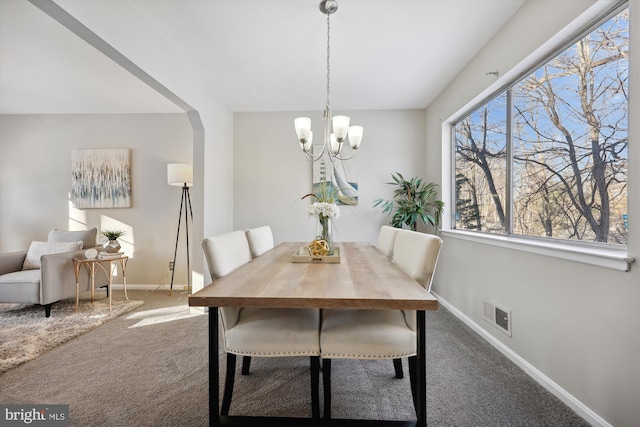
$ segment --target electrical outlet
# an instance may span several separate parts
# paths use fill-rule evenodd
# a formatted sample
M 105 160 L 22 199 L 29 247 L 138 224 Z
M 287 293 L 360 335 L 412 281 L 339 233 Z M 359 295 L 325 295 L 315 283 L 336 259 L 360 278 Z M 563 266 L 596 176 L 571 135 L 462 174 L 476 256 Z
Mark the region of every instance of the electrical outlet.
M 169 262 L 169 270 L 173 270 L 174 268 L 174 262 L 170 261 Z

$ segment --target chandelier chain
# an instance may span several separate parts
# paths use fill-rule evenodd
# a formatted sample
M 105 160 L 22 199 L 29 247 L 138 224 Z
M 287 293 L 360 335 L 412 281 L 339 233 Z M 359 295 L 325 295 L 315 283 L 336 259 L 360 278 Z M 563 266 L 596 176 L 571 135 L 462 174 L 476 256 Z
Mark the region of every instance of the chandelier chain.
M 330 93 L 330 14 L 327 14 L 327 58 L 326 56 L 327 67 L 326 100 L 326 109 L 330 109 L 330 103 L 329 99 Z
M 343 156 L 341 152 L 342 143 L 349 140 L 352 150 L 356 150 L 359 146 L 362 139 L 363 126 L 349 126 L 350 120 L 348 116 L 339 116 L 333 117 L 330 106 L 331 62 L 331 34 L 330 15 L 338 9 L 337 0 L 321 0 L 320 5 L 320 11 L 327 16 L 326 77 L 326 102 L 323 116 L 324 132 L 323 144 L 319 152 L 313 147 L 318 148 L 319 144 L 313 146 L 313 133 L 311 129 L 311 119 L 307 117 L 299 117 L 294 120 L 297 138 L 307 159 L 314 162 L 322 159 L 327 152 L 331 162 L 348 160 L 354 156 Z M 332 130 L 336 130 L 336 135 L 332 134 Z M 337 129 L 332 129 L 334 124 Z

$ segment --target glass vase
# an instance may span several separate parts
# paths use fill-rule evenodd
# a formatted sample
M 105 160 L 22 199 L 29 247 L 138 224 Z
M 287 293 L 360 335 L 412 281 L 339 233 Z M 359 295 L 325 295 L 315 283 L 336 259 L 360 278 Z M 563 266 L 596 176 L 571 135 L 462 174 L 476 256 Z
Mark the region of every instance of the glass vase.
M 332 232 L 332 223 L 330 218 L 320 215 L 318 219 L 316 234 L 316 240 L 324 240 L 328 247 L 328 255 L 334 255 L 334 248 Z

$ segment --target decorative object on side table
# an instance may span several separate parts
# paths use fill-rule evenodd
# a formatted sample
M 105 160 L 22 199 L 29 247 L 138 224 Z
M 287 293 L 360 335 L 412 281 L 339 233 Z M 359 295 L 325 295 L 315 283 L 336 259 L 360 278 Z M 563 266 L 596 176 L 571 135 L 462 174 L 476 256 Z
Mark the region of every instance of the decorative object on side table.
M 85 258 L 90 259 L 95 259 L 98 255 L 98 251 L 94 248 L 90 248 L 85 251 Z
M 397 172 L 391 174 L 393 181 L 386 183 L 398 187 L 394 192 L 393 200 L 388 200 L 378 199 L 374 201 L 374 207 L 381 206 L 384 214 L 393 214 L 391 225 L 396 228 L 402 228 L 403 224 L 408 226 L 411 230 L 416 231 L 419 219 L 425 226 L 430 225 L 436 227 L 438 226 L 444 207 L 444 202 L 435 199 L 437 192 L 436 190 L 437 184 L 433 183 L 424 183 L 421 178 L 414 177 L 409 180 L 405 179 L 402 174 Z
M 106 230 L 101 232 L 108 240 L 103 244 L 103 248 L 105 252 L 110 253 L 118 253 L 121 248 L 121 246 L 117 239 L 123 236 L 125 232 L 121 230 Z
M 316 234 L 316 238 L 311 244 L 314 248 L 316 255 L 334 255 L 334 248 L 332 230 L 332 221 L 340 216 L 340 210 L 336 203 L 336 196 L 337 190 L 332 190 L 325 179 L 317 187 L 316 192 L 307 194 L 301 198 L 313 197 L 315 201 L 309 208 L 308 212 L 309 216 L 314 216 L 318 218 Z

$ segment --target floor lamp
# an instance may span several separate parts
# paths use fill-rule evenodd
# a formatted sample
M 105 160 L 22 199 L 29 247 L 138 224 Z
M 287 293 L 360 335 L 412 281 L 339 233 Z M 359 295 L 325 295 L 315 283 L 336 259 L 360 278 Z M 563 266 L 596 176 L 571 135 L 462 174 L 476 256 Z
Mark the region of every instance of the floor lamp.
M 189 189 L 193 184 L 193 173 L 191 164 L 167 164 L 167 176 L 169 185 L 182 187 L 182 191 L 176 239 L 172 269 L 170 291 L 170 295 L 172 294 L 179 238 L 181 229 L 183 210 L 186 235 L 186 250 L 187 266 L 188 292 L 191 293 L 191 273 L 190 264 L 189 241 L 189 220 L 193 221 L 193 216 L 191 203 Z

